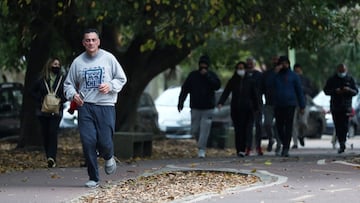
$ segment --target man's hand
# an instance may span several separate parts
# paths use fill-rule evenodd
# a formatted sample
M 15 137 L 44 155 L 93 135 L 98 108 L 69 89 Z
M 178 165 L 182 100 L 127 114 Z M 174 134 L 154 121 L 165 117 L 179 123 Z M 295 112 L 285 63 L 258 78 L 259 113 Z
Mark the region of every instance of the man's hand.
M 183 108 L 183 104 L 181 104 L 179 103 L 177 107 L 179 112 L 181 112 Z
M 84 102 L 81 96 L 79 95 L 81 94 L 76 93 L 73 98 L 73 100 L 78 106 L 82 106 L 84 103 Z
M 207 74 L 208 70 L 206 68 L 202 68 L 200 71 L 200 73 L 204 75 Z
M 344 88 L 343 86 L 343 91 L 345 91 L 350 92 L 351 90 L 351 88 L 346 86 Z
M 305 112 L 305 109 L 303 108 L 300 109 L 300 113 L 302 116 Z
M 110 91 L 110 87 L 109 84 L 105 83 L 103 83 L 99 85 L 99 89 L 100 93 L 105 94 L 106 94 Z

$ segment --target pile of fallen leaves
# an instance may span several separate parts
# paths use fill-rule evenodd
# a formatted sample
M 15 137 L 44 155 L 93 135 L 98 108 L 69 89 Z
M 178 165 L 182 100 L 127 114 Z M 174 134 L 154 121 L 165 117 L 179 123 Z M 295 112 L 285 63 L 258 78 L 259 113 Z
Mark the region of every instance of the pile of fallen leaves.
M 258 182 L 258 178 L 254 176 L 227 172 L 215 171 L 175 171 L 171 172 L 166 172 L 159 174 L 127 180 L 121 182 L 110 188 L 102 189 L 97 190 L 86 196 L 81 197 L 77 202 L 94 202 L 95 200 L 98 202 L 143 202 L 141 203 L 150 202 L 148 203 L 157 202 L 166 202 L 193 197 L 201 193 L 213 193 L 220 194 L 224 191 L 230 188 L 234 188 Z

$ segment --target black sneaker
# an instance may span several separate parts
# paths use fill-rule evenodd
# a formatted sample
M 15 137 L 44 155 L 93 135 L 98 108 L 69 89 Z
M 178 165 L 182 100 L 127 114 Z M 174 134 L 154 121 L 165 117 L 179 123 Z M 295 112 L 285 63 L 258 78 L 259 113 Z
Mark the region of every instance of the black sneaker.
M 270 140 L 272 141 L 269 141 L 267 148 L 267 151 L 270 152 L 272 151 L 272 146 L 273 148 L 274 141 Z
M 345 150 L 345 144 L 340 144 L 340 147 L 338 151 L 339 154 L 343 153 Z
M 298 139 L 300 143 L 300 145 L 304 147 L 305 145 L 304 141 L 304 137 L 298 137 Z
M 288 150 L 284 150 L 281 152 L 281 156 L 284 157 L 289 157 L 289 153 Z
M 244 152 L 240 152 L 236 155 L 239 157 L 245 157 L 245 153 Z

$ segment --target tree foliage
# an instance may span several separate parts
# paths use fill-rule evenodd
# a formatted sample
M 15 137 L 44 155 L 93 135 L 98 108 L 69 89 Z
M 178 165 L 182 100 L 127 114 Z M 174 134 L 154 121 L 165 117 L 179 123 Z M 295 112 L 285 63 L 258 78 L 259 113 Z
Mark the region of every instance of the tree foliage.
M 150 80 L 167 69 L 172 68 L 189 55 L 191 51 L 207 42 L 212 32 L 233 39 L 250 39 L 256 36 L 261 36 L 270 44 L 280 47 L 285 50 L 289 47 L 315 49 L 329 41 L 336 42 L 342 38 L 357 39 L 357 33 L 348 14 L 355 5 L 353 1 L 341 1 L 329 0 L 325 1 L 305 0 L 300 1 L 290 0 L 235 0 L 231 1 L 221 0 L 146 0 L 142 1 L 130 0 L 76 0 L 26 0 L 10 1 L 4 0 L 0 4 L 2 22 L 0 36 L 4 43 L 0 45 L 1 52 L 8 51 L 7 60 L 0 60 L 1 67 L 13 67 L 19 59 L 25 56 L 27 64 L 27 72 L 25 80 L 25 89 L 27 93 L 24 98 L 25 112 L 23 122 L 23 137 L 33 136 L 34 131 L 30 129 L 33 123 L 31 113 L 31 99 L 28 94 L 31 86 L 43 63 L 49 55 L 62 55 L 65 64 L 70 64 L 73 58 L 83 50 L 80 43 L 83 29 L 87 27 L 95 27 L 101 31 L 101 46 L 110 51 L 118 58 L 123 66 L 128 77 L 128 83 L 120 94 L 120 98 L 117 104 L 117 130 L 134 130 L 137 103 L 142 92 Z M 225 33 L 223 29 L 232 30 Z

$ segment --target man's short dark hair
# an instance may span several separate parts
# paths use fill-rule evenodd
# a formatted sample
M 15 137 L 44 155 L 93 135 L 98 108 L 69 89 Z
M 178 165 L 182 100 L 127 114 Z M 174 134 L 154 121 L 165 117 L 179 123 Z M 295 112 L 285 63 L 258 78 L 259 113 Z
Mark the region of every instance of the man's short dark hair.
M 90 33 L 95 33 L 99 36 L 97 37 L 100 37 L 100 35 L 97 29 L 93 28 L 89 28 L 85 29 L 83 33 L 84 35 Z
M 301 65 L 298 63 L 297 62 L 294 66 L 294 70 L 296 68 L 301 68 Z

